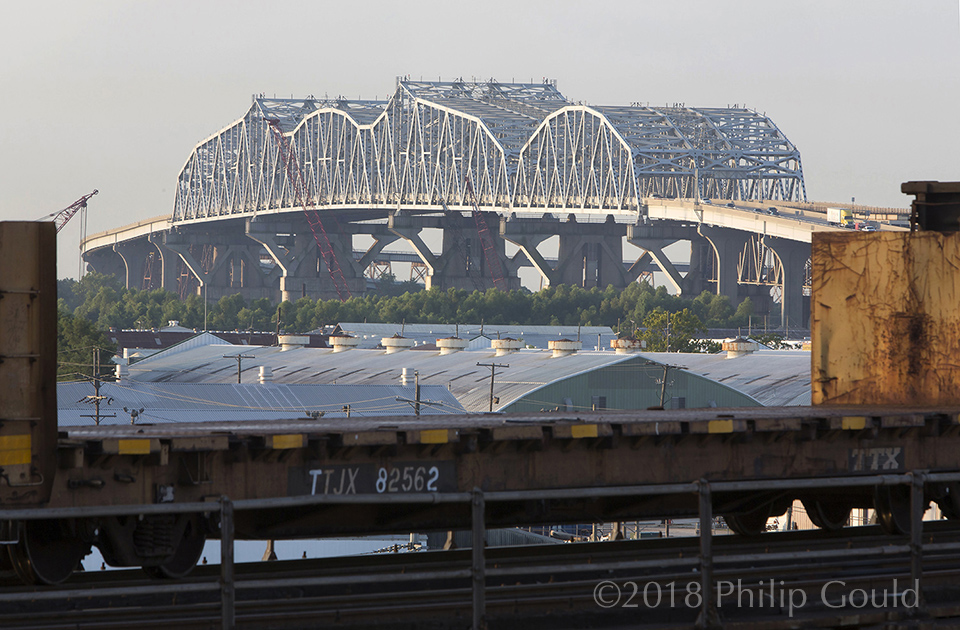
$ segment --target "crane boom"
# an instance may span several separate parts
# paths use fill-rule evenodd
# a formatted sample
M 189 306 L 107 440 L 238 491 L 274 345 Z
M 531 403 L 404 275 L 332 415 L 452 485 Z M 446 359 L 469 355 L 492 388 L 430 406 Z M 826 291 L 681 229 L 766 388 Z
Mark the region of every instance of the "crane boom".
M 468 175 L 465 179 L 466 189 L 470 196 L 473 208 L 472 212 L 477 228 L 488 270 L 493 278 L 495 287 L 503 291 L 507 291 L 507 285 L 496 249 L 495 242 L 488 228 L 482 213 L 479 209 L 476 194 Z
M 302 208 L 325 263 L 338 295 L 339 299 L 343 302 L 352 297 L 332 246 L 316 209 L 310 208 L 305 190 L 304 178 L 297 161 L 292 156 L 292 148 L 287 138 L 281 130 L 277 119 L 266 119 L 278 146 L 279 158 L 287 172 L 294 196 L 294 202 Z
M 87 201 L 93 196 L 99 193 L 95 188 L 92 192 L 85 195 L 69 206 L 59 211 L 46 216 L 38 220 L 41 221 L 52 218 L 56 226 L 56 232 L 59 233 L 70 219 L 81 209 L 86 208 Z

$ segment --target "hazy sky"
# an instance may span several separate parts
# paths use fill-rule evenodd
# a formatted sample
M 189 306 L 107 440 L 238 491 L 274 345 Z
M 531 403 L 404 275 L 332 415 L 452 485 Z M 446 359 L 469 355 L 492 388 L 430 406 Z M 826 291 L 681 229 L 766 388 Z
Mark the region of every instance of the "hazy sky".
M 89 204 L 89 233 L 171 212 L 176 176 L 195 144 L 244 115 L 253 93 L 383 98 L 393 90 L 396 76 L 521 80 L 555 78 L 566 97 L 600 105 L 682 102 L 693 107 L 743 104 L 769 115 L 801 152 L 808 198 L 818 201 L 850 201 L 872 205 L 907 206 L 910 200 L 899 192 L 901 182 L 916 179 L 960 180 L 960 8 L 957 0 L 689 0 L 415 2 L 411 0 L 386 2 L 108 1 L 8 2 L 0 26 L 0 193 L 0 220 L 35 219 L 58 210 L 95 188 L 101 192 Z M 61 232 L 59 276 L 76 277 L 78 227 L 76 219 Z

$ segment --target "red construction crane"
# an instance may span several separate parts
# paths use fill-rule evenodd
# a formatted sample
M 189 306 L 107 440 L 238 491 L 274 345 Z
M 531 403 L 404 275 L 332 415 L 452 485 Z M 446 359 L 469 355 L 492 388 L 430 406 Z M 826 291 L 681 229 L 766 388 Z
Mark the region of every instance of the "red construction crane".
M 301 205 L 303 210 L 326 265 L 339 297 L 342 302 L 350 298 L 351 294 L 317 210 L 309 207 L 303 175 L 298 161 L 292 155 L 293 151 L 288 138 L 279 127 L 279 119 L 266 119 L 268 124 L 278 145 L 279 157 L 287 173 L 292 189 L 296 205 Z
M 82 197 L 66 208 L 41 218 L 40 221 L 52 218 L 56 226 L 56 232 L 59 233 L 69 220 L 80 210 L 86 208 L 87 201 L 93 196 L 99 193 L 96 189 L 90 193 Z
M 465 179 L 466 188 L 470 195 L 473 208 L 473 216 L 476 223 L 480 240 L 483 247 L 483 253 L 489 270 L 493 279 L 495 287 L 503 291 L 507 291 L 506 281 L 502 271 L 498 254 L 496 250 L 495 242 L 486 224 L 486 222 L 478 206 L 477 198 L 468 175 Z

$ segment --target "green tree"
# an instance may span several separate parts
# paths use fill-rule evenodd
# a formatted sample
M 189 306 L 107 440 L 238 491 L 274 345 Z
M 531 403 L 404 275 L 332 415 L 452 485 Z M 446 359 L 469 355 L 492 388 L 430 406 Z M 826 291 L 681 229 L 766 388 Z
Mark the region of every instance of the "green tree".
M 93 354 L 96 347 L 101 350 L 101 365 L 106 365 L 107 369 L 101 368 L 101 373 L 110 371 L 110 358 L 116 351 L 116 346 L 109 341 L 104 333 L 96 329 L 93 323 L 86 319 L 74 316 L 64 309 L 58 309 L 57 359 L 58 363 L 57 380 L 73 380 L 93 375 Z
M 647 350 L 653 352 L 699 352 L 701 347 L 699 342 L 706 329 L 699 318 L 686 308 L 677 313 L 671 313 L 659 308 L 652 312 L 643 320 L 642 325 L 645 329 L 639 338 L 647 342 Z

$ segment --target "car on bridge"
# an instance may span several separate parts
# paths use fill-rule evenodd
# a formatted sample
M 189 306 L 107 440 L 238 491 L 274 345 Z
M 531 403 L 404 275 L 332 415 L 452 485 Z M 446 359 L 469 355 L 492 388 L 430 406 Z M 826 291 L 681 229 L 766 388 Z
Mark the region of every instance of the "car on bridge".
M 779 212 L 777 208 L 775 207 L 768 207 L 765 211 L 766 214 L 774 216 L 779 216 Z

